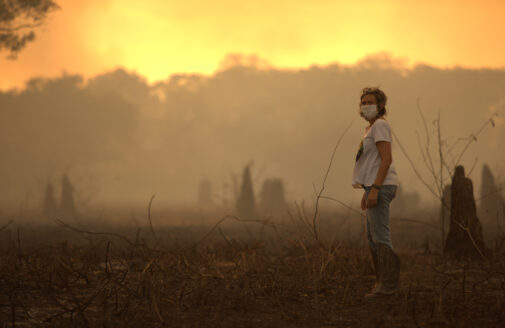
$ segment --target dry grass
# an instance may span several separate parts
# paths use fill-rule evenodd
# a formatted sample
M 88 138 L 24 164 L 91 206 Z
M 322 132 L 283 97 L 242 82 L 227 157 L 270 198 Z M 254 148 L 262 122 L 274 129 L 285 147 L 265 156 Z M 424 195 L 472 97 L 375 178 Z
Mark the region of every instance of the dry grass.
M 12 226 L 1 232 L 3 239 L 0 249 L 0 320 L 4 327 L 294 327 L 341 327 L 352 326 L 395 327 L 500 327 L 505 319 L 505 255 L 496 251 L 493 261 L 477 263 L 453 262 L 436 254 L 425 254 L 410 250 L 399 250 L 402 261 L 401 289 L 398 294 L 378 302 L 364 302 L 363 295 L 369 291 L 374 279 L 367 252 L 361 241 L 338 243 L 316 243 L 300 234 L 290 234 L 259 227 L 248 227 L 247 237 L 234 236 L 229 229 L 217 227 L 209 238 L 201 239 L 209 230 L 157 229 L 156 234 L 160 244 L 150 237 L 150 229 L 101 235 L 77 232 L 62 228 L 47 228 L 25 233 Z M 37 242 L 31 237 L 39 234 Z

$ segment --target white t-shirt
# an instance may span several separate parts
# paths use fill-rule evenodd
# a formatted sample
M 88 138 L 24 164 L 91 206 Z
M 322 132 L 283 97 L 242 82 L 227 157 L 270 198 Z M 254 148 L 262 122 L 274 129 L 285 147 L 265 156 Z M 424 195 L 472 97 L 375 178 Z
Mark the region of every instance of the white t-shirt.
M 362 185 L 371 186 L 375 181 L 381 160 L 376 144 L 377 142 L 382 141 L 392 142 L 390 123 L 383 119 L 377 119 L 371 126 L 366 128 L 365 133 L 360 145 L 356 159 L 355 165 L 352 178 L 352 184 L 354 188 L 362 188 Z M 397 174 L 394 163 L 393 161 L 389 168 L 386 176 L 383 185 L 397 185 Z

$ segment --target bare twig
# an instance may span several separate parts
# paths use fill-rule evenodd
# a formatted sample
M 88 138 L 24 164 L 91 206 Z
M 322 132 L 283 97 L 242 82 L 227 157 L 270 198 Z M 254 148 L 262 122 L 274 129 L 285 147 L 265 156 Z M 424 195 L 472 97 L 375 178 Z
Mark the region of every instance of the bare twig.
M 425 152 L 428 159 L 429 166 L 427 165 L 430 171 L 434 173 L 435 171 L 434 165 L 433 162 L 429 148 L 430 144 L 430 135 L 426 120 L 420 106 L 420 100 L 418 97 L 416 102 L 418 111 L 422 119 L 425 131 L 426 139 L 426 143 Z
M 435 191 L 432 188 L 423 178 L 417 169 L 416 165 L 414 163 L 402 145 L 399 139 L 394 132 L 393 130 L 392 132 L 393 136 L 397 142 L 404 155 L 409 162 L 416 175 L 419 179 L 425 186 L 434 196 L 438 198 L 439 197 Z
M 94 235 L 109 236 L 118 238 L 133 246 L 135 244 L 130 241 L 130 240 L 123 236 L 117 233 L 103 232 L 95 232 L 78 229 L 68 224 L 57 218 L 54 219 L 54 220 L 58 226 L 80 233 Z
M 434 180 L 438 180 L 438 178 L 435 172 L 429 162 L 425 153 L 425 152 L 429 154 L 429 153 L 428 149 L 424 150 L 419 135 L 416 130 L 416 132 L 418 143 L 419 149 L 426 167 L 432 175 Z M 439 195 L 442 192 L 438 189 Z M 435 186 L 438 188 L 438 184 Z
M 157 243 L 158 239 L 155 232 L 152 224 L 151 215 L 151 208 L 153 200 L 155 196 L 155 194 L 153 194 L 150 199 L 148 206 L 148 219 L 150 226 L 151 231 L 153 236 Z
M 457 166 L 460 162 L 462 157 L 465 153 L 471 144 L 472 142 L 477 141 L 477 138 L 484 129 L 489 125 L 493 126 L 494 128 L 494 124 L 493 117 L 497 114 L 493 114 L 476 132 L 470 135 L 467 139 L 468 141 L 464 148 L 459 155 L 456 161 Z
M 331 200 L 338 203 L 343 206 L 349 209 L 355 213 L 363 217 L 366 217 L 366 215 L 359 211 L 355 209 L 341 201 L 337 199 L 330 197 L 326 196 L 322 196 L 319 198 Z
M 431 223 L 417 220 L 401 218 L 396 218 L 392 217 L 391 220 L 393 221 L 400 222 L 404 222 L 418 224 L 427 226 L 437 230 L 440 228 L 439 227 Z M 345 207 L 349 209 L 362 217 L 366 217 L 366 215 L 339 200 L 334 198 L 325 196 L 321 196 L 322 199 L 327 199 L 336 202 Z
M 2 227 L 0 228 L 0 232 L 4 230 L 15 221 L 11 220 L 9 222 Z
M 303 225 L 307 230 L 309 234 L 312 234 L 312 227 L 310 223 L 306 217 L 304 213 L 301 209 L 303 206 L 303 201 L 301 207 L 296 200 L 294 202 L 297 213 L 297 214 L 299 221 L 301 221 Z
M 444 185 L 443 172 L 444 158 L 442 150 L 442 144 L 440 124 L 440 110 L 438 113 L 437 126 L 438 144 L 439 156 L 440 166 L 439 177 L 440 177 L 439 181 L 440 201 L 442 205 L 440 209 L 441 213 L 440 212 L 441 220 L 441 241 L 442 245 L 445 245 L 445 211 L 444 206 L 445 202 L 444 195 Z
M 484 255 L 481 250 L 476 243 L 471 233 L 469 228 L 464 226 L 459 222 L 457 220 L 453 220 L 460 228 L 466 232 L 470 239 L 473 245 L 479 254 L 482 258 L 483 259 L 487 261 L 487 259 Z
M 316 223 L 318 212 L 319 200 L 321 197 L 323 193 L 325 188 L 325 184 L 331 168 L 337 148 L 338 148 L 343 138 L 347 132 L 351 127 L 353 123 L 351 122 L 348 126 L 342 133 L 337 141 L 337 142 L 333 149 L 328 167 L 324 176 L 320 191 L 319 192 L 316 198 L 316 201 L 314 213 L 312 220 L 312 227 L 314 235 L 315 240 L 319 242 L 319 240 Z
M 281 225 L 277 225 L 271 222 L 269 222 L 269 219 L 264 221 L 260 220 L 246 219 L 242 219 L 234 215 L 227 215 L 223 217 L 210 229 L 210 230 L 202 239 L 195 244 L 195 246 L 196 246 L 204 242 L 225 220 L 229 219 L 233 219 L 237 221 L 246 223 L 249 222 L 263 224 L 261 225 L 272 227 L 279 230 L 280 226 Z M 289 231 L 289 229 L 285 228 L 281 228 L 287 231 Z
M 476 201 L 481 201 L 481 200 L 493 195 L 497 193 L 500 193 L 505 190 L 505 183 L 504 183 L 500 185 L 496 188 L 496 189 L 486 194 L 481 196 L 481 197 L 476 199 Z
M 473 171 L 475 168 L 478 161 L 478 157 L 477 156 L 474 160 L 474 162 L 469 171 L 467 175 L 468 176 L 470 176 Z

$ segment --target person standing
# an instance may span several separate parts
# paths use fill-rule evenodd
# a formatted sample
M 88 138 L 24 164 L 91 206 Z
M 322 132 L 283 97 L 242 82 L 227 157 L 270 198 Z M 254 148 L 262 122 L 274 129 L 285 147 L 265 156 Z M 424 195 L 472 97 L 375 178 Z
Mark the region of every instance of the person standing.
M 376 282 L 371 292 L 365 298 L 394 294 L 398 288 L 400 271 L 400 259 L 393 249 L 389 224 L 389 207 L 396 194 L 397 184 L 397 173 L 393 162 L 391 146 L 392 139 L 391 128 L 385 118 L 387 97 L 381 89 L 375 87 L 362 89 L 360 100 L 360 114 L 369 124 L 366 128 L 356 156 L 352 180 L 353 188 L 363 188 L 364 192 L 361 201 L 361 209 L 366 211 L 367 235 L 368 242 L 376 277 Z

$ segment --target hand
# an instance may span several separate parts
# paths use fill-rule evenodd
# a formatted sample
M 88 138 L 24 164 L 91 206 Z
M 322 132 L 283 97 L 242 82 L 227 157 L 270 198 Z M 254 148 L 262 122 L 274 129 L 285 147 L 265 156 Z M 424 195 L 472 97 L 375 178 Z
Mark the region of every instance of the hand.
M 366 191 L 364 191 L 361 201 L 361 208 L 362 210 L 366 210 Z
M 366 205 L 367 205 L 367 208 L 372 208 L 376 206 L 378 201 L 378 189 L 374 188 L 372 188 L 369 193 Z

